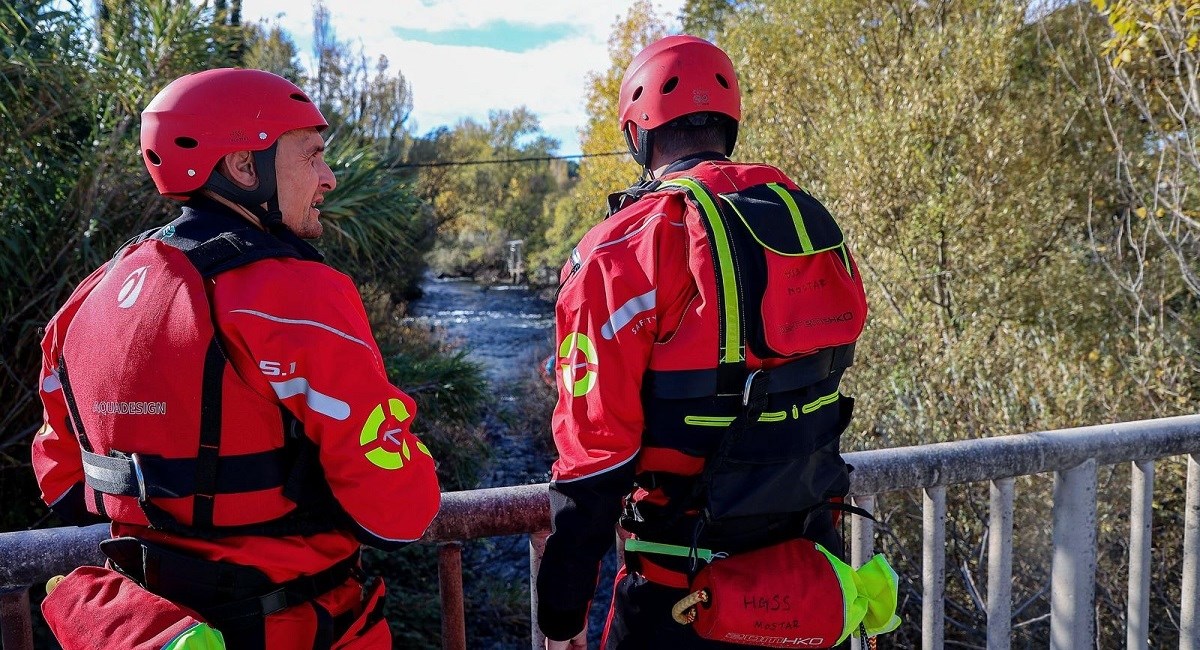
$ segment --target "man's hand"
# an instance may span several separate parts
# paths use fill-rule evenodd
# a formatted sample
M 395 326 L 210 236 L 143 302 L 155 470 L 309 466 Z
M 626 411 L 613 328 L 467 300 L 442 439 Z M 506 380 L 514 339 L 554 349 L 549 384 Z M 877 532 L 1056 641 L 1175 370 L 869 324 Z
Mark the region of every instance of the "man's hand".
M 545 646 L 546 650 L 587 650 L 586 628 L 573 638 L 567 641 L 557 641 L 546 639 Z

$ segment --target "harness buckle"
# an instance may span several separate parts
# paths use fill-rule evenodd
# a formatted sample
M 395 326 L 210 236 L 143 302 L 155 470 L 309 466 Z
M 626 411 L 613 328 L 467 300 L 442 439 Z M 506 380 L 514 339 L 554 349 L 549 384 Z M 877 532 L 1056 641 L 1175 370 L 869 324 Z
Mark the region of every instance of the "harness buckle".
M 756 369 L 749 374 L 745 382 L 742 393 L 742 405 L 752 412 L 757 411 L 761 411 L 766 405 L 766 400 L 768 393 L 768 389 L 769 375 L 761 369 Z
M 139 502 L 145 503 L 148 499 L 144 475 L 141 465 L 141 457 L 139 453 L 135 452 L 130 455 L 138 492 L 138 496 Z

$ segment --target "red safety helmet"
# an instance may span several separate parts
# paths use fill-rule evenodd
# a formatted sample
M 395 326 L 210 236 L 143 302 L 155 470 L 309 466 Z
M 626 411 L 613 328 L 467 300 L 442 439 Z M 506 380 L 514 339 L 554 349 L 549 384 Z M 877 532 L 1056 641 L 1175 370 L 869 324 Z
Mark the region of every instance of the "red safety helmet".
M 284 132 L 304 128 L 324 129 L 328 124 L 320 111 L 303 90 L 283 77 L 259 69 L 220 68 L 185 75 L 170 83 L 157 94 L 142 113 L 141 145 L 143 160 L 160 193 L 171 198 L 186 199 L 188 194 L 203 186 L 222 157 L 229 153 L 246 150 L 258 152 L 269 149 Z M 262 170 L 273 182 L 274 168 Z
M 631 154 L 644 167 L 648 162 L 651 146 L 651 130 L 686 115 L 697 113 L 716 113 L 730 118 L 734 123 L 727 145 L 726 155 L 731 154 L 736 137 L 736 124 L 741 118 L 740 91 L 732 63 L 724 51 L 704 39 L 687 35 L 667 36 L 648 46 L 635 57 L 625 72 L 619 93 L 619 120 Z

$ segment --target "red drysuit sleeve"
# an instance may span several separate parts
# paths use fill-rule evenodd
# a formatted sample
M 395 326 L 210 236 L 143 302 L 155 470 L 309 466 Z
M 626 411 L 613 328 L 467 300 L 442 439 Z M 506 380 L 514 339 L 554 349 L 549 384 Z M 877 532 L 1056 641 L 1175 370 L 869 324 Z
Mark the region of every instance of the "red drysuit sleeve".
M 243 378 L 266 397 L 278 400 L 301 422 L 308 437 L 318 445 L 321 465 L 334 496 L 358 526 L 360 541 L 386 550 L 420 537 L 439 510 L 440 491 L 430 451 L 410 430 L 418 409 L 413 399 L 389 382 L 381 354 L 374 339 L 357 288 L 348 277 L 321 263 L 272 258 L 217 275 L 211 292 L 214 314 L 231 362 Z
M 558 397 L 552 423 L 554 440 L 559 453 L 550 487 L 553 532 L 548 539 L 538 579 L 539 626 L 550 639 L 569 639 L 581 630 L 597 582 L 600 561 L 612 545 L 623 498 L 631 490 L 644 424 L 640 392 L 653 346 L 677 325 L 687 300 L 694 291 L 687 268 L 682 194 L 675 193 L 644 199 L 608 219 L 585 236 L 562 271 L 562 285 L 556 305 L 557 375 Z
M 43 501 L 69 523 L 80 525 L 104 520 L 88 512 L 84 504 L 84 478 L 80 448 L 72 426 L 66 402 L 56 369 L 67 329 L 84 299 L 104 276 L 107 267 L 101 266 L 78 285 L 70 297 L 47 324 L 42 342 L 42 365 L 39 377 L 39 393 L 43 406 L 43 424 L 34 438 L 32 449 L 33 466 Z

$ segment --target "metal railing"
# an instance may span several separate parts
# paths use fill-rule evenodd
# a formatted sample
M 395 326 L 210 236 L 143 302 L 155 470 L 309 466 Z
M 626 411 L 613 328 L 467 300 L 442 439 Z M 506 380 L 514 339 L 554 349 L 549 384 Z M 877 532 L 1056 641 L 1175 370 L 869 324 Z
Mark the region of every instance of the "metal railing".
M 900 490 L 923 490 L 924 500 L 922 596 L 922 648 L 941 650 L 944 638 L 946 488 L 953 485 L 983 482 L 990 483 L 987 600 L 987 647 L 1007 650 L 1011 635 L 1012 527 L 1015 477 L 1053 472 L 1050 648 L 1061 650 L 1095 647 L 1096 499 L 1097 467 L 1127 462 L 1132 464 L 1129 552 L 1127 647 L 1147 649 L 1150 582 L 1150 531 L 1155 459 L 1188 455 L 1183 563 L 1179 617 L 1181 650 L 1200 647 L 1200 414 L 983 439 L 849 453 L 845 458 L 854 465 L 851 493 L 855 504 L 873 512 L 877 495 Z M 461 567 L 462 542 L 473 539 L 530 533 L 530 586 L 536 578 L 549 523 L 546 484 L 445 493 L 439 515 L 422 540 L 439 546 L 439 569 L 443 614 L 443 648 L 466 648 L 466 634 Z M 101 564 L 97 543 L 107 535 L 107 526 L 0 533 L 0 636 L 5 650 L 32 649 L 28 588 L 82 564 Z M 870 519 L 852 517 L 851 561 L 857 567 L 872 557 L 874 532 Z M 532 628 L 532 647 L 541 647 L 542 639 L 535 624 Z M 531 613 L 536 611 L 536 589 L 532 589 Z

